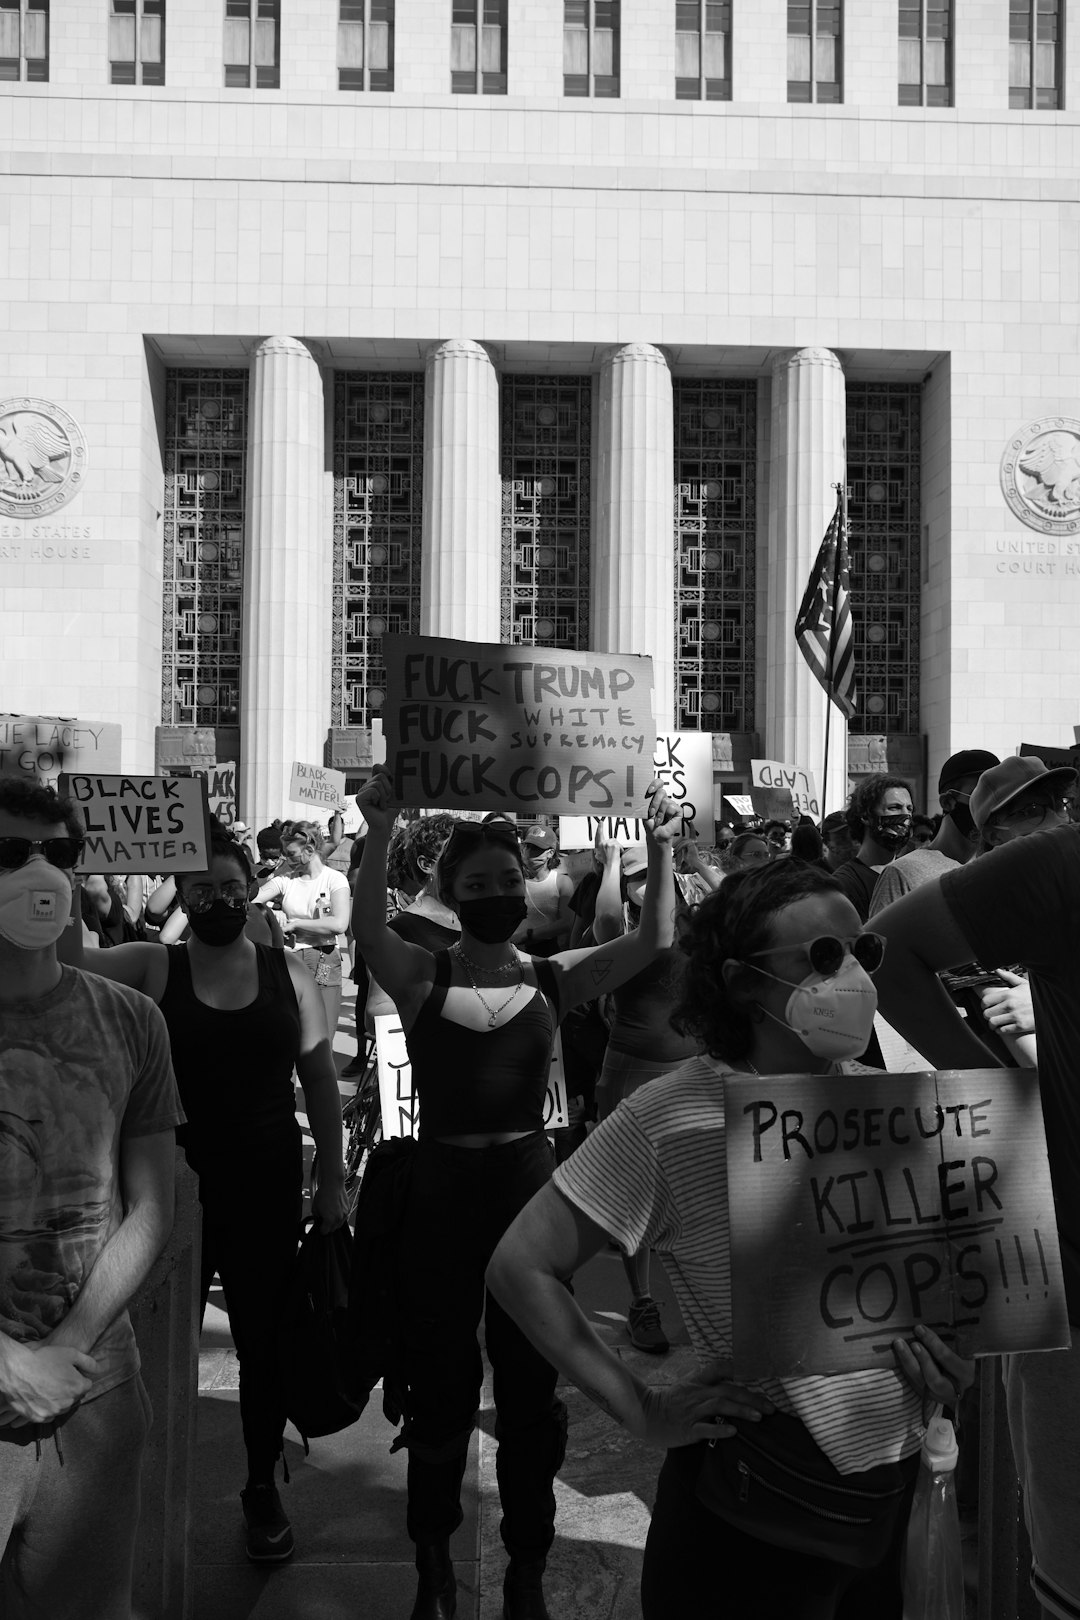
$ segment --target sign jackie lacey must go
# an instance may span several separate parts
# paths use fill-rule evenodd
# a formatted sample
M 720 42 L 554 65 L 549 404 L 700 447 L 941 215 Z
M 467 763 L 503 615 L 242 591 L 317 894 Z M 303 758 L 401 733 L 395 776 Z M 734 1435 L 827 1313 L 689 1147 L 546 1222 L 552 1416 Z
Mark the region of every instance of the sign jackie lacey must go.
M 891 1342 L 925 1322 L 964 1356 L 1067 1346 L 1069 1339 L 1061 1264 L 1037 1079 L 1030 1071 L 995 1070 L 889 1075 L 751 1077 L 725 1081 L 725 1122 L 731 1238 L 735 1376 L 742 1378 L 820 1374 L 895 1365 Z
M 627 814 L 640 809 L 652 777 L 655 729 L 652 713 L 652 660 L 646 657 L 459 641 L 390 634 L 384 639 L 388 696 L 383 712 L 388 764 L 399 803 L 419 807 L 520 811 L 529 814 Z

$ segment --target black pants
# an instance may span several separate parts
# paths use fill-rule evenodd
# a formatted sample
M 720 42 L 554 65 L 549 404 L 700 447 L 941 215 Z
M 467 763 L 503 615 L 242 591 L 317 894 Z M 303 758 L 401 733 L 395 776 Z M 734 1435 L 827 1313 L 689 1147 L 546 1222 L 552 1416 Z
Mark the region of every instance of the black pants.
M 242 1170 L 234 1162 L 231 1176 L 219 1168 L 202 1167 L 199 1194 L 203 1207 L 201 1278 L 203 1313 L 215 1271 L 220 1278 L 240 1367 L 239 1399 L 249 1474 L 257 1482 L 272 1479 L 287 1417 L 278 1366 L 277 1340 L 281 1318 L 281 1295 L 288 1283 L 297 1251 L 302 1208 L 302 1160 L 300 1132 L 291 1130 L 268 1144 L 248 1146 Z
M 476 1332 L 486 1307 L 486 1344 L 493 1371 L 497 1446 L 496 1471 L 503 1511 L 501 1534 L 510 1556 L 529 1561 L 545 1556 L 554 1538 L 554 1479 L 565 1451 L 566 1411 L 555 1397 L 556 1373 L 485 1289 L 484 1274 L 494 1248 L 516 1214 L 551 1176 L 552 1156 L 545 1136 L 539 1132 L 513 1142 L 485 1149 L 467 1149 L 425 1140 L 419 1144 L 403 1238 L 402 1259 L 404 1335 L 408 1386 L 408 1533 L 415 1542 L 443 1540 L 461 1524 L 460 1493 L 468 1445 L 481 1391 L 483 1365 Z
M 900 1620 L 902 1609 L 900 1559 L 907 1522 L 907 1509 L 901 1513 L 896 1537 L 884 1561 L 874 1569 L 864 1571 L 770 1545 L 735 1528 L 703 1507 L 693 1491 L 704 1442 L 668 1452 L 659 1477 L 656 1501 L 646 1545 L 641 1590 L 643 1620 L 670 1620 L 673 1615 L 692 1615 L 701 1620 L 857 1620 Z

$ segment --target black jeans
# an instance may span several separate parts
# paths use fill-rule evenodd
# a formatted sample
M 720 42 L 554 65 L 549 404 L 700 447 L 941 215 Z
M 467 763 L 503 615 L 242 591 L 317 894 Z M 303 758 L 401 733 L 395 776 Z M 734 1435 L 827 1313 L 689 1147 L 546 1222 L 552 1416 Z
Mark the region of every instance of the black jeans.
M 286 1422 L 285 1397 L 279 1373 L 277 1341 L 281 1322 L 281 1298 L 290 1278 L 297 1251 L 302 1210 L 302 1154 L 299 1130 L 289 1129 L 267 1143 L 248 1145 L 239 1169 L 234 1158 L 231 1171 L 206 1164 L 200 1167 L 200 1199 L 203 1205 L 201 1277 L 203 1313 L 215 1271 L 220 1278 L 240 1367 L 239 1400 L 250 1477 L 258 1482 L 272 1480 Z
M 402 1241 L 402 1295 L 408 1399 L 408 1533 L 415 1543 L 448 1538 L 461 1522 L 460 1491 L 470 1436 L 480 1397 L 483 1370 L 476 1329 L 486 1309 L 486 1344 L 493 1371 L 497 1442 L 496 1471 L 503 1511 L 501 1534 L 510 1556 L 529 1561 L 545 1556 L 554 1538 L 554 1479 L 565 1452 L 566 1410 L 555 1397 L 556 1373 L 485 1289 L 484 1272 L 496 1245 L 518 1212 L 551 1176 L 552 1154 L 544 1134 L 539 1132 L 501 1146 L 473 1149 L 420 1140 Z
M 659 1477 L 656 1500 L 645 1551 L 641 1590 L 643 1620 L 671 1620 L 671 1615 L 693 1615 L 696 1620 L 854 1620 L 900 1620 L 902 1609 L 900 1561 L 908 1514 L 902 1511 L 893 1545 L 880 1566 L 865 1571 L 766 1544 L 731 1525 L 705 1508 L 696 1498 L 694 1487 L 704 1442 L 668 1452 Z

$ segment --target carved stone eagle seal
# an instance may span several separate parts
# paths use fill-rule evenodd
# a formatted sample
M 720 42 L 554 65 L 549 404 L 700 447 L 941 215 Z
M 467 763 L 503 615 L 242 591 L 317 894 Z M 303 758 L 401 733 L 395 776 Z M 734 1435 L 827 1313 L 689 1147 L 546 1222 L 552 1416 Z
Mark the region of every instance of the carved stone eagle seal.
M 81 488 L 86 466 L 86 442 L 81 429 L 69 413 L 51 401 L 22 396 L 0 402 L 0 513 L 10 517 L 32 518 L 51 513 L 65 506 Z
M 1056 416 L 1029 423 L 1011 438 L 1002 458 L 1000 474 L 1002 492 L 1009 507 L 1026 526 L 1044 533 L 1071 533 L 1080 530 L 1080 419 Z

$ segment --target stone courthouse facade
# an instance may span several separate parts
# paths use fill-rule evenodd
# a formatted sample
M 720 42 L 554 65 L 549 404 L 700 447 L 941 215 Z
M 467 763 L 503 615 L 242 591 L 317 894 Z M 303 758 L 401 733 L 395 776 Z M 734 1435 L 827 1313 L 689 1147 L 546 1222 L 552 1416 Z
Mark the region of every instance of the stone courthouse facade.
M 240 761 L 240 812 L 251 822 L 285 811 L 290 762 L 312 759 L 362 774 L 383 695 L 386 630 L 653 654 L 661 725 L 712 731 L 717 786 L 745 791 L 753 755 L 820 769 L 825 705 L 793 644 L 794 616 L 841 480 L 847 479 L 859 711 L 833 727 L 832 801 L 851 772 L 888 762 L 923 791 L 946 753 L 964 746 L 1068 745 L 1080 713 L 1080 356 L 1078 352 L 1080 51 L 1065 34 L 1065 0 L 507 0 L 0 0 L 0 298 L 0 712 L 120 724 L 126 770 L 204 758 Z

